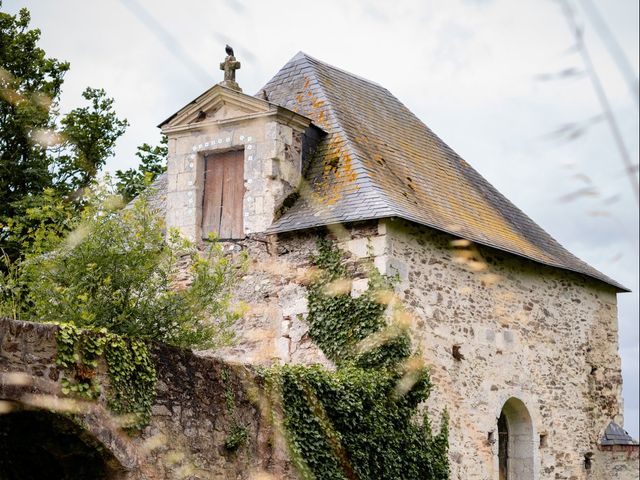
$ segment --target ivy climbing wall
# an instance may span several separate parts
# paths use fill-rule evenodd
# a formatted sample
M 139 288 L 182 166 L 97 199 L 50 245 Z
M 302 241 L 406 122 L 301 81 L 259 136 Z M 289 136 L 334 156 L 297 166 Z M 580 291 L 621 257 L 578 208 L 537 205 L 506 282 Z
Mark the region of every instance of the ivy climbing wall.
M 285 450 L 277 448 L 269 414 L 264 416 L 257 392 L 260 386 L 253 372 L 242 366 L 199 357 L 188 351 L 161 346 L 151 346 L 150 353 L 157 379 L 148 420 L 132 429 L 127 415 L 123 416 L 110 405 L 112 382 L 104 355 L 88 358 L 81 376 L 72 375 L 71 383 L 76 384 L 79 379 L 91 378 L 91 399 L 69 388 L 68 349 L 60 354 L 58 339 L 60 329 L 55 325 L 0 319 L 0 423 L 1 441 L 13 441 L 3 435 L 11 432 L 6 426 L 16 424 L 13 415 L 52 411 L 72 421 L 78 431 L 76 444 L 87 444 L 87 450 L 104 459 L 105 478 L 123 480 L 197 478 L 210 479 L 249 478 L 260 473 L 273 475 L 261 478 L 295 478 L 288 463 Z M 79 476 L 84 456 L 68 465 L 76 475 L 72 478 L 96 478 Z M 62 464 L 62 457 L 73 457 L 63 452 L 65 445 L 58 445 L 55 450 L 60 450 L 61 459 L 53 460 L 51 465 Z M 0 470 L 7 460 L 0 451 Z M 59 434 L 69 436 L 69 426 Z M 133 379 L 132 389 L 139 387 Z
M 368 289 L 369 279 L 363 263 L 373 263 L 380 273 L 399 277 L 393 289 L 405 306 L 415 340 L 431 370 L 432 390 L 428 405 L 435 430 L 439 427 L 439 412 L 450 405 L 450 451 L 451 479 L 492 479 L 498 472 L 497 438 L 497 419 L 506 401 L 513 396 L 524 403 L 532 420 L 532 433 L 528 453 L 535 468 L 534 479 L 595 479 L 585 467 L 585 455 L 597 450 L 598 435 L 610 420 L 622 422 L 620 359 L 618 355 L 616 297 L 614 289 L 584 276 L 542 265 L 397 219 L 352 225 L 329 232 L 346 255 L 343 262 L 350 280 L 341 286 L 356 298 Z M 248 251 L 254 263 L 238 287 L 236 295 L 250 307 L 238 328 L 238 344 L 221 354 L 253 363 L 318 363 L 335 369 L 335 364 L 312 339 L 308 291 L 314 280 L 311 258 L 318 253 L 317 238 L 327 232 L 296 232 L 271 239 L 250 237 L 227 248 Z

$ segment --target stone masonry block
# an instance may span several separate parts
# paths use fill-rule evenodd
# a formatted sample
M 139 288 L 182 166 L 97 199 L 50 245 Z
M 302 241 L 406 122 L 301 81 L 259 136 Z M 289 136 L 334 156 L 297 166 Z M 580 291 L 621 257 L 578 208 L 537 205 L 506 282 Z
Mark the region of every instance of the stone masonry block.
M 167 192 L 175 192 L 177 189 L 177 179 L 178 175 L 176 174 L 167 174 Z
M 377 236 L 375 237 L 365 237 L 349 240 L 345 243 L 345 247 L 347 250 L 358 258 L 366 258 L 371 256 L 376 257 L 386 253 L 386 246 L 387 236 Z
M 264 198 L 262 197 L 256 197 L 254 200 L 254 213 L 260 215 L 264 213 Z
M 262 172 L 265 177 L 272 179 L 278 178 L 280 170 L 279 166 L 280 164 L 279 159 L 267 158 L 263 162 L 263 167 Z
M 193 153 L 192 148 L 195 142 L 194 138 L 191 134 L 186 136 L 178 137 L 176 140 L 176 147 L 175 154 L 184 154 Z
M 308 302 L 306 296 L 302 296 L 294 299 L 290 299 L 290 301 L 282 307 L 282 313 L 284 317 L 288 317 L 293 318 L 299 314 L 306 314 L 308 311 Z
M 384 266 L 385 271 L 384 271 L 378 267 L 381 273 L 391 275 L 398 275 L 401 281 L 405 281 L 408 277 L 408 272 L 407 265 L 402 261 L 396 258 L 389 259 L 385 256 L 375 258 L 374 264 L 375 263 L 377 267 L 379 263 Z
M 168 142 L 168 154 L 174 154 L 176 153 L 177 139 L 170 139 Z
M 382 275 L 393 274 L 396 272 L 392 271 L 388 271 L 388 258 L 385 256 L 378 256 L 380 257 L 375 257 L 374 261 L 374 265 Z M 405 272 L 405 278 L 406 276 L 406 270 Z M 402 279 L 402 274 L 401 277 Z
M 293 142 L 293 131 L 291 127 L 284 125 L 278 125 L 277 134 L 277 140 L 278 140 L 290 146 Z
M 185 173 L 178 173 L 176 176 L 176 191 L 183 191 L 195 190 L 196 176 L 195 172 L 187 172 Z
M 354 298 L 358 298 L 367 290 L 369 281 L 366 277 L 361 279 L 356 279 L 352 281 L 352 285 L 351 296 Z
M 288 361 L 290 355 L 289 351 L 290 347 L 290 339 L 286 337 L 281 337 L 275 340 L 275 353 L 276 357 L 283 361 Z
M 167 160 L 167 172 L 169 175 L 176 174 L 182 170 L 182 155 L 173 154 L 169 154 Z
M 294 163 L 287 160 L 279 162 L 279 178 L 293 186 L 297 187 L 300 181 L 301 177 L 301 168 L 299 163 Z
M 278 137 L 278 123 L 276 122 L 267 122 L 265 125 L 264 136 L 266 140 L 276 140 Z
M 275 158 L 284 158 L 284 144 L 276 140 L 266 140 L 266 141 L 257 143 L 255 147 L 255 154 L 258 158 L 262 159 Z

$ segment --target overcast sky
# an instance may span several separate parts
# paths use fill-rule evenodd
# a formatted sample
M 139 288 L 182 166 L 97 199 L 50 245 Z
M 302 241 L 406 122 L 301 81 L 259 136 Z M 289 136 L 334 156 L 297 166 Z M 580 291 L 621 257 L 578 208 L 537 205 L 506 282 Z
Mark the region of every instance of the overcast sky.
M 488 180 L 572 252 L 635 292 L 619 295 L 620 349 L 623 361 L 626 429 L 638 439 L 638 208 L 607 124 L 595 119 L 602 112 L 578 54 L 572 49 L 573 39 L 559 5 L 553 0 L 429 0 L 401 1 L 327 0 L 311 2 L 296 0 L 103 0 L 97 3 L 83 0 L 5 0 L 3 9 L 13 13 L 23 6 L 30 8 L 34 25 L 43 31 L 40 45 L 49 55 L 72 62 L 64 84 L 62 106 L 63 112 L 81 104 L 81 91 L 87 86 L 104 88 L 116 101 L 116 111 L 132 123 L 108 165 L 108 171 L 136 165 L 135 146 L 160 140 L 156 125 L 223 77 L 217 66 L 224 57 L 224 43 L 231 43 L 242 66 L 236 77 L 245 92 L 254 95 L 298 50 L 385 86 Z M 634 164 L 638 162 L 638 108 L 626 80 L 583 10 L 585 3 L 593 3 L 624 52 L 634 77 L 638 78 L 638 0 L 575 0 L 579 20 L 585 24 L 586 42 L 620 125 Z M 584 134 L 569 142 L 551 133 L 566 125 L 589 125 Z M 552 80 L 554 73 L 573 68 L 580 74 Z

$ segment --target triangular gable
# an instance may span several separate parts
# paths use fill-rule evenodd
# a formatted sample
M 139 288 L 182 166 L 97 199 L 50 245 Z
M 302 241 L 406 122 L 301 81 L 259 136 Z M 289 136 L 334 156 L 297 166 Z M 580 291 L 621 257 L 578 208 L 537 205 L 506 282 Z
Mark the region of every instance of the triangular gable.
M 167 119 L 158 126 L 165 132 L 173 131 L 191 127 L 195 124 L 205 125 L 211 123 L 230 122 L 255 116 L 278 114 L 285 110 L 284 108 L 255 97 L 247 95 L 220 85 L 215 85 Z M 302 124 L 309 125 L 309 120 L 294 112 L 288 112 Z

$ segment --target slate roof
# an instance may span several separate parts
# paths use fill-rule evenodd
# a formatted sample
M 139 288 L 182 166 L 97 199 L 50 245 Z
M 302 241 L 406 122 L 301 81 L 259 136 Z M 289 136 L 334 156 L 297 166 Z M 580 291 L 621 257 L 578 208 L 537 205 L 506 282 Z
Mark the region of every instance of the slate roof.
M 605 431 L 599 443 L 604 446 L 609 445 L 638 445 L 638 442 L 633 439 L 625 430 L 614 422 L 610 422 Z
M 627 289 L 570 253 L 491 185 L 384 87 L 329 65 L 301 52 L 294 56 L 255 96 L 267 94 L 269 101 L 309 117 L 319 127 L 328 133 L 310 160 L 305 175 L 308 181 L 310 194 L 304 195 L 269 228 L 272 233 L 300 230 L 323 225 L 389 217 L 398 217 L 544 264 L 580 273 L 602 281 L 622 291 Z
M 166 194 L 168 186 L 168 176 L 166 172 L 164 172 L 157 177 L 149 186 L 150 194 L 148 198 L 148 203 L 151 209 L 164 213 L 166 212 Z
M 145 197 L 151 210 L 156 212 L 163 217 L 166 215 L 166 197 L 168 186 L 168 174 L 165 172 L 156 177 L 152 183 L 146 187 L 145 193 Z M 136 196 L 125 207 L 125 209 L 132 209 L 140 197 Z

